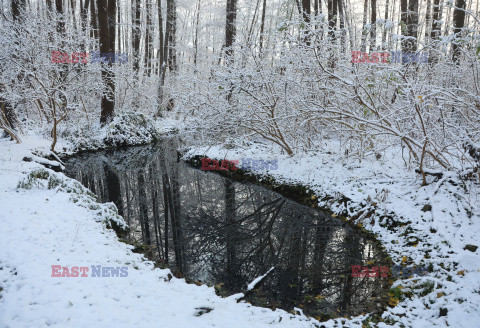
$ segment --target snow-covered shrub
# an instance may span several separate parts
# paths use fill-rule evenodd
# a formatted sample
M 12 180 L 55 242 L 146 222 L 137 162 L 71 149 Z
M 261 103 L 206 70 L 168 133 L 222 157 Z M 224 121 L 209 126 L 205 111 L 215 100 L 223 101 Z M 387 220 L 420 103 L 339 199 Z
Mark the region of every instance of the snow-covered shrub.
M 207 71 L 179 78 L 185 88 L 180 94 L 181 108 L 187 117 L 194 116 L 197 121 L 196 136 L 203 143 L 257 136 L 277 144 L 289 154 L 321 148 L 331 139 L 340 148 L 339 153 L 360 159 L 371 154 L 378 158 L 386 148 L 403 154 L 406 164 L 424 173 L 423 167 L 456 171 L 474 165 L 463 146 L 467 139 L 480 143 L 480 116 L 478 110 L 479 80 L 472 76 L 470 67 L 479 65 L 473 50 L 465 47 L 467 53 L 464 60 L 457 64 L 453 62 L 447 52 L 436 54 L 436 61 L 426 64 L 377 63 L 352 64 L 350 54 L 342 43 L 334 42 L 326 36 L 328 26 L 318 26 L 325 32 L 313 31 L 310 44 L 306 44 L 293 30 L 298 30 L 294 22 L 285 22 L 271 37 L 276 46 L 260 52 L 256 49 L 239 45 L 235 48 L 236 60 L 233 64 L 212 66 Z
M 104 144 L 108 146 L 124 146 L 144 144 L 157 140 L 159 138 L 159 134 L 152 119 L 148 118 L 144 114 L 140 113 L 127 112 L 116 116 L 112 122 L 105 127 L 105 136 L 103 139 Z
M 47 169 L 40 168 L 31 172 L 22 180 L 18 184 L 17 189 L 47 189 L 49 190 L 54 189 L 71 194 L 70 201 L 80 206 L 95 212 L 97 221 L 102 222 L 108 226 L 110 226 L 114 221 L 114 224 L 122 229 L 126 229 L 127 225 L 124 220 L 119 214 L 115 204 L 111 203 L 102 204 L 97 202 L 96 196 L 93 194 L 79 182 L 60 174 Z

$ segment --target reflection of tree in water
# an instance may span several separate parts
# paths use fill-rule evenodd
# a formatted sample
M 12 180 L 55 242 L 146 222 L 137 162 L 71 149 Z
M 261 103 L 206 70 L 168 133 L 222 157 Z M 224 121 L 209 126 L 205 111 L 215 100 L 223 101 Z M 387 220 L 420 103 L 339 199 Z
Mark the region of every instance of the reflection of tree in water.
M 154 147 L 144 147 L 89 155 L 70 161 L 68 171 L 97 195 L 101 201 L 113 201 L 117 206 L 131 227 L 130 241 L 149 245 L 145 249 L 162 262 L 192 279 L 212 283 L 223 283 L 223 292 L 228 293 L 239 292 L 253 279 L 265 273 L 271 266 L 276 268 L 247 299 L 256 304 L 291 309 L 295 306 L 301 306 L 307 314 L 322 316 L 326 314 L 352 315 L 371 310 L 377 299 L 385 293 L 386 283 L 380 279 L 370 278 L 352 278 L 350 265 L 374 261 L 375 265 L 382 265 L 381 254 L 366 240 L 337 220 L 321 212 L 295 203 L 277 194 L 252 185 L 240 184 L 214 174 L 192 169 L 178 161 L 173 142 L 167 140 Z

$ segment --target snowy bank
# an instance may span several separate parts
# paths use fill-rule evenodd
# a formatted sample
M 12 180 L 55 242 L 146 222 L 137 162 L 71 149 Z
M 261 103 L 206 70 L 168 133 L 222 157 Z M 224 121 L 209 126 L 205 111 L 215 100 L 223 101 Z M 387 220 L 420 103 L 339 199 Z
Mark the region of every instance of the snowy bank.
M 393 294 L 390 303 L 392 307 L 379 318 L 366 320 L 373 326 L 412 327 L 477 327 L 480 319 L 480 252 L 478 238 L 480 234 L 480 201 L 479 186 L 471 181 L 455 179 L 447 173 L 440 177 L 429 176 L 429 185 L 422 187 L 419 175 L 405 168 L 403 160 L 398 153 L 390 153 L 381 160 L 368 158 L 360 163 L 335 153 L 335 146 L 326 151 L 287 157 L 277 148 L 256 143 L 243 146 L 223 146 L 193 147 L 186 153 L 185 158 L 191 158 L 198 155 L 219 160 L 238 161 L 239 165 L 256 160 L 277 160 L 279 164 L 268 169 L 260 167 L 254 172 L 261 180 L 263 176 L 273 177 L 277 182 L 301 184 L 314 191 L 318 199 L 318 206 L 332 211 L 334 216 L 341 216 L 351 223 L 374 233 L 382 242 L 396 264 L 409 265 L 424 265 L 431 272 L 426 276 L 397 280 L 393 286 L 399 292 Z M 346 320 L 344 326 L 357 327 L 352 321 Z

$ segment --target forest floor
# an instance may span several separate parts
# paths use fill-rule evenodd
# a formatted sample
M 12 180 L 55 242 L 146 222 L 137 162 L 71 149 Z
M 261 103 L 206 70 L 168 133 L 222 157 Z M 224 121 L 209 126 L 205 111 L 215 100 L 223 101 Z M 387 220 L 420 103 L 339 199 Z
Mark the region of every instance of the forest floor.
M 118 217 L 112 204 L 98 204 L 78 182 L 47 169 L 37 163 L 23 161 L 23 157 L 32 157 L 32 152 L 48 154 L 49 142 L 39 136 L 26 136 L 21 145 L 0 138 L 0 263 L 0 327 L 134 327 L 329 327 L 362 327 L 368 315 L 319 323 L 313 319 L 279 310 L 274 311 L 237 301 L 235 295 L 228 298 L 217 297 L 213 287 L 197 286 L 170 276 L 170 270 L 156 268 L 139 254 L 132 253 L 132 247 L 119 241 L 113 230 L 107 228 L 105 221 Z M 426 276 L 397 280 L 393 285 L 403 292 L 392 296 L 392 307 L 382 315 L 382 321 L 372 325 L 379 327 L 477 327 L 480 320 L 480 253 L 478 237 L 480 233 L 480 195 L 474 184 L 467 193 L 460 183 L 451 184 L 448 180 L 434 181 L 422 188 L 419 175 L 406 169 L 398 154 L 385 154 L 381 160 L 367 159 L 361 162 L 339 156 L 333 151 L 299 155 L 289 158 L 274 146 L 253 144 L 228 150 L 221 146 L 190 149 L 188 156 L 199 154 L 218 159 L 239 160 L 243 158 L 278 159 L 278 169 L 265 172 L 281 181 L 302 183 L 316 192 L 321 205 L 329 207 L 335 214 L 350 217 L 352 222 L 378 235 L 396 264 L 429 266 L 431 272 Z M 51 277 L 54 264 L 66 267 L 89 267 L 88 277 Z M 93 277 L 92 266 L 119 267 L 129 273 L 123 277 Z M 61 142 L 57 148 L 68 147 Z M 346 196 L 349 202 L 340 202 Z

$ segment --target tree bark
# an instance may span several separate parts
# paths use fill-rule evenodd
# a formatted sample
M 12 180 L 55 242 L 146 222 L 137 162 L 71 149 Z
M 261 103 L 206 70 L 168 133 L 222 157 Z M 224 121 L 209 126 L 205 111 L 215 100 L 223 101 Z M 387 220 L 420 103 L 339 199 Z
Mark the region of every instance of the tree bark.
M 133 25 L 132 30 L 133 52 L 133 67 L 135 72 L 138 72 L 139 68 L 140 56 L 140 49 L 141 27 L 141 21 L 140 23 L 141 15 L 140 7 L 141 3 L 140 0 L 132 0 L 133 7 L 132 10 L 133 21 L 132 24 Z
M 404 37 L 408 37 L 408 28 L 407 30 L 408 22 L 408 0 L 401 0 L 401 33 Z M 402 39 L 402 51 L 404 52 L 408 52 L 408 40 L 409 39 L 406 38 Z
M 167 49 L 167 53 L 166 57 L 168 62 L 168 68 L 170 72 L 177 72 L 177 65 L 176 42 L 176 26 L 177 22 L 176 5 L 176 0 L 167 0 L 167 19 L 166 24 L 168 39 Z
M 92 34 L 91 34 L 94 39 L 98 39 L 99 38 L 98 23 L 98 16 L 96 7 L 96 1 L 92 0 L 90 2 L 91 20 Z
M 260 31 L 260 50 L 261 52 L 263 48 L 264 38 L 264 28 L 265 24 L 266 8 L 267 1 L 265 0 L 263 2 L 263 4 L 262 13 Z
M 370 50 L 371 52 L 376 50 L 376 35 L 377 37 L 376 30 L 376 22 L 377 18 L 376 5 L 376 0 L 371 0 L 371 26 L 370 33 L 371 38 L 370 45 Z
M 14 138 L 18 143 L 20 140 L 17 135 L 18 121 L 17 112 L 16 114 L 15 109 L 11 103 L 4 98 L 0 96 L 0 114 L 3 114 L 1 118 L 5 121 L 4 124 L 0 124 L 0 128 L 2 125 L 5 131 L 4 135 L 8 134 L 13 140 Z M 26 8 L 26 4 L 25 0 L 12 0 L 11 4 L 12 8 L 12 18 L 15 23 L 20 20 L 22 14 Z M 0 85 L 0 91 L 3 91 L 3 85 Z
M 236 0 L 227 0 L 226 15 L 226 29 L 225 44 L 225 48 L 227 59 L 227 64 L 233 62 L 233 58 L 234 52 L 232 46 L 235 40 L 236 34 L 236 26 L 235 22 L 237 13 L 236 4 Z
M 457 39 L 461 34 L 465 24 L 465 16 L 466 0 L 456 0 L 455 9 L 453 15 L 453 23 L 454 27 L 455 39 L 452 45 L 452 61 L 458 64 L 460 55 L 460 48 Z
M 362 21 L 362 31 L 361 46 L 361 50 L 362 52 L 366 52 L 367 44 L 367 33 L 366 29 L 368 12 L 368 0 L 364 0 L 363 20 Z M 329 0 L 329 4 L 330 2 L 332 0 Z
M 382 49 L 386 50 L 387 48 L 387 28 L 384 27 L 382 37 Z M 385 15 L 384 17 L 385 23 L 386 24 L 389 18 L 389 10 L 390 4 L 389 0 L 386 0 Z
M 26 4 L 25 0 L 12 0 L 11 3 L 12 13 L 12 17 L 14 21 L 18 20 L 21 16 L 21 13 L 25 10 L 26 6 Z
M 152 56 L 153 42 L 153 37 L 151 29 L 152 23 L 152 19 L 151 17 L 152 13 L 152 9 L 149 7 L 152 7 L 150 0 L 146 0 L 145 4 L 146 20 L 146 26 L 145 45 L 144 64 L 147 76 L 151 75 L 152 64 L 151 60 Z
M 98 14 L 100 30 L 99 32 L 100 40 L 100 53 L 115 53 L 116 15 L 116 0 L 98 0 Z M 107 90 L 102 96 L 101 107 L 101 114 L 100 121 L 102 125 L 109 123 L 114 118 L 115 94 L 115 89 L 114 74 L 111 69 L 112 63 L 110 61 L 106 63 L 102 63 L 102 68 L 101 73 L 103 82 Z
M 416 52 L 417 48 L 418 40 L 417 41 L 418 35 L 418 24 L 419 20 L 418 5 L 418 0 L 409 0 L 408 12 L 407 17 L 407 34 L 409 38 L 407 42 L 408 51 L 412 52 Z
M 432 21 L 431 12 L 431 0 L 427 0 L 427 4 L 425 22 L 425 43 L 429 43 L 428 42 L 430 35 L 429 27 L 430 29 L 432 24 L 431 19 Z

